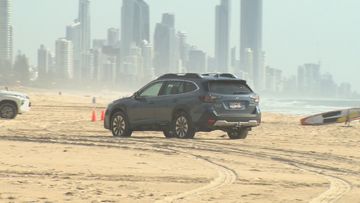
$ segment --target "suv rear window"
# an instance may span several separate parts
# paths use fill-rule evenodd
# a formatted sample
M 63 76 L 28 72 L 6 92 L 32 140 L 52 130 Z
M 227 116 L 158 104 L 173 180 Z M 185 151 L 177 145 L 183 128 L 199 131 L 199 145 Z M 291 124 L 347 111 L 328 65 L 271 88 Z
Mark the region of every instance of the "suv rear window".
M 209 92 L 218 94 L 231 95 L 235 95 L 248 94 L 252 93 L 252 91 L 247 85 L 240 81 L 212 81 L 210 82 L 209 83 Z

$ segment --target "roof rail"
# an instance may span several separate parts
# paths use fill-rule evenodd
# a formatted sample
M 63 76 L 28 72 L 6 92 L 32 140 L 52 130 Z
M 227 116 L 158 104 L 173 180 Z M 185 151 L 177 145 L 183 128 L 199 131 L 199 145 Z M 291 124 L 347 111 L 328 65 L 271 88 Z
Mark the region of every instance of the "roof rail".
M 170 73 L 171 74 L 166 74 L 159 77 L 158 79 L 163 79 L 178 78 L 187 78 L 198 79 L 202 78 L 201 75 L 200 75 L 196 73 L 192 73 L 180 74 L 182 73 L 178 74 Z
M 213 77 L 220 78 L 218 77 L 231 78 L 235 78 L 233 79 L 237 78 L 236 76 L 230 73 L 205 73 L 207 74 L 202 74 L 202 76 L 209 77 Z

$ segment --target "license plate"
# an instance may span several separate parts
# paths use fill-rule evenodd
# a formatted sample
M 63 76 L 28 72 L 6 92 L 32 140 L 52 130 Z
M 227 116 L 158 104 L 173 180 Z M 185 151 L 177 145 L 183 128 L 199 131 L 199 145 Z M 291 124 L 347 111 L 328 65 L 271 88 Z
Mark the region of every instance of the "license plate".
M 241 103 L 237 102 L 233 102 L 235 103 L 229 103 L 230 110 L 231 109 L 241 109 L 242 107 Z

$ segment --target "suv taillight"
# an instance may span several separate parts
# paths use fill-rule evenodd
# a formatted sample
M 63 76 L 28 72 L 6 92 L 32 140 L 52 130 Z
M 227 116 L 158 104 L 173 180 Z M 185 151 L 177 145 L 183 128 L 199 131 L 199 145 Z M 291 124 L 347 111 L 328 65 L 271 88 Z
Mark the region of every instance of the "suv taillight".
M 200 96 L 199 99 L 203 102 L 208 103 L 212 103 L 216 102 L 216 101 L 218 98 L 219 97 L 208 95 L 204 96 Z
M 252 95 L 250 98 L 257 104 L 260 102 L 260 97 L 257 95 Z

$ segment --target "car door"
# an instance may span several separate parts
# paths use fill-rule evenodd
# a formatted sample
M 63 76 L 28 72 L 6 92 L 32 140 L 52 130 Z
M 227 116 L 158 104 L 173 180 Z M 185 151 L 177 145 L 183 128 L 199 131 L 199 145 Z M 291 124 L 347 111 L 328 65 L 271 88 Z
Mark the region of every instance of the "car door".
M 155 102 L 156 102 L 163 85 L 163 82 L 155 82 L 145 87 L 141 90 L 136 95 L 133 103 L 128 110 L 129 118 L 131 122 L 134 126 L 145 125 L 149 125 L 154 124 L 154 114 Z
M 175 81 L 168 81 L 164 84 L 162 89 L 157 100 L 157 102 L 155 102 L 156 115 L 155 120 L 156 118 L 157 122 L 162 124 L 166 124 L 170 122 L 172 118 L 172 114 L 179 100 L 179 94 L 181 94 L 183 90 L 182 89 L 183 85 L 182 87 L 183 82 L 174 80 Z

